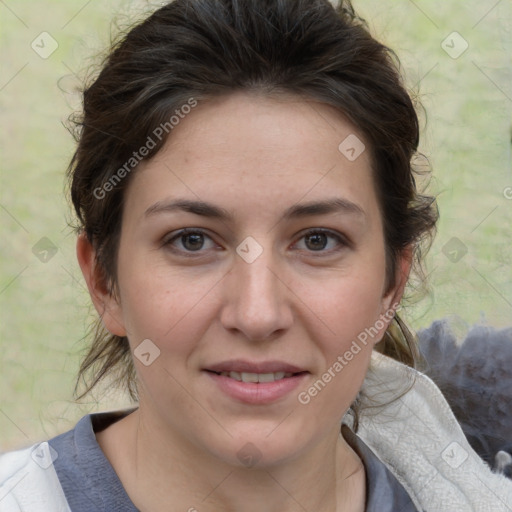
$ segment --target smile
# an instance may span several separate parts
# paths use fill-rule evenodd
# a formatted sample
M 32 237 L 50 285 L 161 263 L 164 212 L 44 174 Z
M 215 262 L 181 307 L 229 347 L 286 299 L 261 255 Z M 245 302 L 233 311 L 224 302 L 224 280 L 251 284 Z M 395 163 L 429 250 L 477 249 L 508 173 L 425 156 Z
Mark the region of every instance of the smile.
M 254 373 L 230 371 L 214 372 L 216 371 L 205 371 L 204 373 L 210 378 L 222 394 L 229 399 L 246 404 L 257 405 L 264 405 L 274 403 L 281 399 L 285 399 L 293 395 L 293 391 L 297 389 L 303 383 L 309 372 L 305 371 L 297 373 L 285 372 L 261 373 Z
M 258 373 L 238 372 L 232 371 L 230 372 L 218 372 L 219 375 L 228 377 L 242 382 L 251 383 L 273 382 L 285 378 L 293 377 L 293 373 L 278 372 L 272 373 Z

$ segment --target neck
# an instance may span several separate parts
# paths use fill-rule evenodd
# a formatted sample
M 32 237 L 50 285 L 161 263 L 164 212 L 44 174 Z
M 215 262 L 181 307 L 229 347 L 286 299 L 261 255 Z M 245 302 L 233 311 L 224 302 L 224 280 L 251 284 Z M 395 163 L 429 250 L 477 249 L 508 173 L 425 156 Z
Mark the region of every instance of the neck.
M 364 509 L 364 468 L 360 460 L 341 435 L 338 428 L 314 446 L 306 448 L 291 459 L 262 467 L 242 467 L 229 464 L 173 432 L 172 432 L 139 409 L 97 435 L 98 442 L 115 469 L 135 506 L 143 512 L 148 511 L 168 510 L 168 504 L 172 503 L 175 511 L 200 512 L 236 511 L 253 512 L 264 510 L 270 512 L 292 512 L 310 510 L 321 512 L 359 511 Z

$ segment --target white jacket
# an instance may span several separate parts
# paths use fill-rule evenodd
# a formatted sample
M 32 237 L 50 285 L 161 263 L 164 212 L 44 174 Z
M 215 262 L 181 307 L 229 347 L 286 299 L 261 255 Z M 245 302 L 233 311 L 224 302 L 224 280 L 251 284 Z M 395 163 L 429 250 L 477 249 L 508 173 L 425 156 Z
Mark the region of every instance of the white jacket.
M 493 473 L 487 465 L 470 446 L 448 403 L 435 383 L 425 375 L 374 350 L 370 367 L 362 387 L 362 406 L 358 435 L 386 465 L 408 492 L 419 510 L 430 512 L 512 512 L 512 481 L 503 475 Z M 414 384 L 411 390 L 400 398 L 388 404 L 401 390 L 405 391 L 409 383 Z M 343 421 L 352 427 L 352 418 L 347 414 Z
M 375 351 L 361 391 L 362 409 L 357 434 L 386 465 L 408 492 L 418 509 L 427 512 L 512 512 L 512 481 L 502 475 L 494 474 L 470 446 L 448 404 L 437 386 L 426 376 Z M 71 512 L 52 464 L 52 454 L 49 444 L 45 442 L 20 450 L 0 455 L 0 512 Z M 399 392 L 407 389 L 408 384 L 413 384 L 412 389 L 400 398 L 389 403 Z M 352 427 L 352 417 L 348 412 L 342 421 Z

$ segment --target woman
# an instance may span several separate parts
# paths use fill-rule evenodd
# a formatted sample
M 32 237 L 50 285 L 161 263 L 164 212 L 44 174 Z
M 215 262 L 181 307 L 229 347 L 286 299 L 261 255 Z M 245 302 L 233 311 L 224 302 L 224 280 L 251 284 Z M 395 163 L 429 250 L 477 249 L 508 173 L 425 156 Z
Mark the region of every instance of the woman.
M 138 405 L 133 409 L 84 416 L 74 429 L 44 443 L 0 457 L 1 500 L 6 510 L 205 511 L 369 511 L 510 510 L 512 487 L 505 477 L 493 474 L 471 449 L 439 389 L 414 368 L 417 353 L 412 338 L 396 313 L 413 263 L 420 261 L 420 243 L 433 232 L 437 216 L 433 199 L 417 193 L 411 161 L 418 147 L 418 119 L 389 50 L 372 38 L 346 1 L 335 9 L 327 0 L 174 0 L 135 27 L 113 47 L 97 79 L 84 91 L 84 114 L 79 121 L 78 146 L 69 168 L 71 196 L 79 221 L 76 254 L 100 321 L 80 375 L 92 373 L 88 391 L 104 376 L 119 375 Z

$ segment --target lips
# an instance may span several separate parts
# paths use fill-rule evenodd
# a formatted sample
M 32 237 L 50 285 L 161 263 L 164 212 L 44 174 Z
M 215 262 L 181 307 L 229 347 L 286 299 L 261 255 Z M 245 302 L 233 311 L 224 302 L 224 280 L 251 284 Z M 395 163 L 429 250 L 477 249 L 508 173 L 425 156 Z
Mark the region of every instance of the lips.
M 302 373 L 308 371 L 303 368 L 286 362 L 276 360 L 260 362 L 252 362 L 244 360 L 236 359 L 209 365 L 205 370 L 219 374 L 225 372 L 231 372 L 255 374 L 273 374 L 277 373 L 294 374 Z
M 219 373 L 211 371 L 205 370 L 204 374 L 216 387 L 223 395 L 236 402 L 240 403 L 260 406 L 273 404 L 281 400 L 288 399 L 299 386 L 303 385 L 309 373 L 305 371 L 292 374 L 288 374 L 289 376 L 278 379 L 274 379 L 275 374 L 257 374 L 247 373 L 244 375 L 249 376 L 249 381 L 241 380 L 232 377 L 233 371 L 227 376 L 225 372 Z M 263 376 L 271 375 L 273 379 L 265 381 L 258 380 Z M 258 382 L 253 381 L 255 376 Z M 279 375 L 283 375 L 282 371 Z
M 204 373 L 217 387 L 223 394 L 238 402 L 255 405 L 272 404 L 288 396 L 302 383 L 310 372 L 297 365 L 277 360 L 258 362 L 236 359 L 213 364 L 203 369 Z
M 232 372 L 210 372 L 218 375 L 228 377 L 236 380 L 241 382 L 252 383 L 258 383 L 273 382 L 285 378 L 289 378 L 298 374 L 281 372 L 269 373 L 259 373 L 237 372 Z

